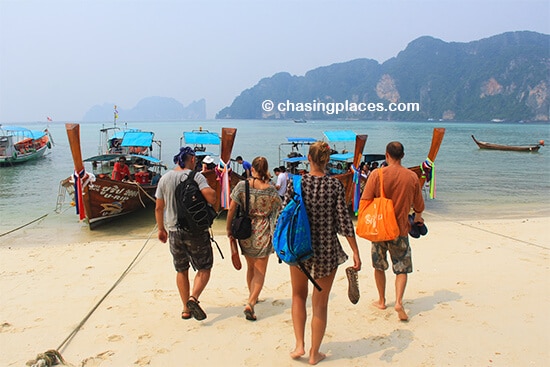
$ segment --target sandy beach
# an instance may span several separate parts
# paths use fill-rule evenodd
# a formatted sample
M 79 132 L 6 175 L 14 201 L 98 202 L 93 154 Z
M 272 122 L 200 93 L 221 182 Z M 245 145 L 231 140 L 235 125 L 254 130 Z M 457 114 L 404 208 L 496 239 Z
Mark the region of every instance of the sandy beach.
M 307 357 L 294 361 L 288 357 L 294 341 L 290 311 L 290 287 L 288 266 L 271 257 L 265 286 L 256 309 L 258 322 L 246 321 L 242 312 L 247 294 L 244 269 L 237 271 L 232 267 L 228 242 L 217 226 L 215 237 L 225 256 L 224 260 L 214 248 L 215 262 L 211 280 L 200 300 L 208 316 L 205 321 L 181 320 L 180 315 L 182 308 L 175 285 L 175 276 L 168 247 L 158 241 L 152 227 L 113 239 L 103 235 L 86 235 L 86 241 L 59 232 L 51 233 L 45 225 L 43 240 L 33 245 L 26 229 L 2 237 L 0 248 L 0 286 L 1 294 L 0 331 L 0 366 L 21 366 L 46 350 L 58 348 L 113 285 L 139 252 L 143 250 L 127 274 L 91 315 L 82 328 L 59 350 L 70 366 L 307 366 Z M 351 260 L 339 268 L 329 303 L 329 319 L 322 349 L 328 356 L 319 366 L 546 366 L 550 357 L 550 318 L 545 310 L 550 304 L 550 218 L 529 218 L 456 222 L 425 213 L 429 235 L 412 241 L 414 272 L 410 275 L 404 304 L 411 320 L 400 323 L 394 310 L 393 274 L 388 272 L 387 310 L 378 310 L 370 304 L 376 297 L 368 240 L 359 239 L 363 263 L 359 278 L 361 298 L 355 306 L 348 301 L 345 268 Z

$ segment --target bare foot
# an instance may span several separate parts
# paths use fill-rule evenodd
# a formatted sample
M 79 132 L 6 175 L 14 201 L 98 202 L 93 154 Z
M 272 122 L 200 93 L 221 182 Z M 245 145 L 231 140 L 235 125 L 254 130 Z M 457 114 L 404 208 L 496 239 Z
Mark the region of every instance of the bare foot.
M 398 314 L 399 320 L 402 321 L 408 321 L 408 316 L 405 311 L 402 305 L 397 305 L 396 304 L 395 309 Z
M 303 347 L 299 348 L 297 347 L 295 350 L 290 353 L 290 357 L 293 359 L 298 359 L 304 355 L 305 355 L 305 351 Z
M 310 356 L 309 363 L 311 365 L 315 365 L 321 361 L 326 358 L 326 355 L 323 353 L 320 352 L 313 356 Z
M 371 304 L 374 306 L 382 310 L 385 310 L 386 308 L 385 302 L 375 301 Z

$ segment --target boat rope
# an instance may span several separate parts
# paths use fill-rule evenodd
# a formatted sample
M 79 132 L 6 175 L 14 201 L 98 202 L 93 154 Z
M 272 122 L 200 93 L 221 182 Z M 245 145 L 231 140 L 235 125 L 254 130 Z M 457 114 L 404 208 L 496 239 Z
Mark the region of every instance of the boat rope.
M 51 366 L 57 364 L 57 360 L 62 363 L 65 363 L 61 355 L 60 351 L 65 348 L 95 311 L 107 297 L 121 282 L 125 276 L 129 273 L 150 240 L 157 227 L 156 224 L 149 234 L 145 242 L 134 258 L 111 287 L 93 307 L 77 326 L 73 330 L 62 342 L 56 349 L 52 349 L 44 353 L 37 355 L 33 367 Z M 52 359 L 52 355 L 56 357 Z M 48 362 L 49 360 L 54 363 Z
M 550 248 L 544 246 L 520 239 L 500 233 L 496 232 L 486 229 L 478 227 L 474 225 L 451 219 L 450 218 L 427 211 L 423 211 L 426 213 L 434 216 L 439 217 L 447 221 L 455 223 L 474 229 L 495 235 L 508 239 L 528 245 L 540 248 L 546 250 L 550 250 Z
M 47 213 L 29 222 L 18 227 L 1 234 L 0 233 L 0 237 L 2 237 L 6 235 L 16 231 L 25 227 L 42 219 L 49 215 L 49 213 Z
M 147 207 L 146 206 L 141 197 L 141 196 L 140 192 L 144 193 L 152 202 L 156 202 L 156 199 L 150 195 L 145 191 L 141 185 L 136 182 L 128 182 L 128 183 L 136 185 L 138 189 L 138 196 L 141 203 L 143 207 Z

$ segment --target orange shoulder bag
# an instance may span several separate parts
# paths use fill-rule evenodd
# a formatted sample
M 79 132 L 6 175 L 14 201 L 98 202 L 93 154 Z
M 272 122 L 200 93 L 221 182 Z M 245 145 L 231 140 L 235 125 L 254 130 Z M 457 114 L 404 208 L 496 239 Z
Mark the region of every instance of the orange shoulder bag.
M 380 197 L 375 198 L 371 201 L 367 200 L 361 200 L 358 215 L 358 222 L 356 231 L 357 235 L 373 242 L 380 242 L 394 240 L 399 236 L 400 231 L 397 223 L 392 200 L 385 198 L 383 180 L 383 170 L 381 167 L 379 170 Z

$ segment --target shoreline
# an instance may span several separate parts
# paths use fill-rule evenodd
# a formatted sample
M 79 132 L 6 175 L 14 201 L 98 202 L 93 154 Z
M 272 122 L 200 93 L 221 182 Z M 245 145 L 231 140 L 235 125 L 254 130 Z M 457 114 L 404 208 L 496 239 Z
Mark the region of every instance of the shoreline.
M 79 332 L 60 351 L 68 363 L 75 366 L 173 366 L 187 364 L 242 366 L 298 366 L 307 363 L 307 358 L 295 361 L 288 356 L 294 342 L 290 312 L 290 288 L 288 266 L 270 258 L 265 286 L 256 309 L 258 322 L 246 322 L 242 312 L 247 294 L 244 269 L 237 271 L 232 267 L 228 242 L 224 235 L 225 226 L 215 225 L 215 238 L 224 254 L 224 261 L 215 247 L 212 277 L 200 301 L 209 317 L 204 321 L 180 320 L 181 308 L 168 246 L 159 242 L 149 227 L 122 235 L 126 225 L 102 232 L 90 231 L 84 225 L 79 231 L 82 236 L 66 236 L 42 223 L 43 243 L 29 244 L 30 230 L 11 235 L 13 244 L 0 246 L 2 305 L 0 336 L 0 365 L 18 366 L 61 343 L 115 282 L 145 244 L 144 250 L 126 276 L 90 317 Z M 348 301 L 345 267 L 350 265 L 351 259 L 339 268 L 331 294 L 327 330 L 321 349 L 328 356 L 319 366 L 395 365 L 401 366 L 480 365 L 498 366 L 517 365 L 544 365 L 550 356 L 547 328 L 550 321 L 540 307 L 550 304 L 548 288 L 550 248 L 550 217 L 456 221 L 441 221 L 426 212 L 428 236 L 410 240 L 413 252 L 413 272 L 410 277 L 403 302 L 411 320 L 407 323 L 399 322 L 394 309 L 393 274 L 388 270 L 387 310 L 380 310 L 370 306 L 376 295 L 370 260 L 370 242 L 358 238 L 363 264 L 359 277 L 361 298 L 355 306 Z M 306 351 L 309 347 L 310 332 L 306 329 Z M 351 253 L 345 242 L 340 240 L 347 254 Z

